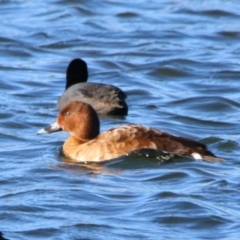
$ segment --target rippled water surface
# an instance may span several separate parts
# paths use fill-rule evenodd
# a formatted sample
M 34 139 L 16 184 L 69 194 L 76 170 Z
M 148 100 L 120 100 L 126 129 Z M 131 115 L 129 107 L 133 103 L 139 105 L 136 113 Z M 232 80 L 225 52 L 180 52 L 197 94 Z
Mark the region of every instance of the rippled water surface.
M 238 0 L 226 1 L 217 0 L 209 1 L 172 0 L 134 1 L 56 1 L 0 1 L 0 20 L 1 24 L 0 41 L 0 158 L 1 162 L 0 195 L 0 231 L 9 239 L 159 239 L 239 239 L 240 220 L 240 157 L 239 144 L 240 96 L 239 92 L 240 66 L 239 56 L 240 52 L 240 4 Z M 55 105 L 65 86 L 65 71 L 70 60 L 77 57 L 83 58 L 89 65 L 90 81 L 113 84 L 125 90 L 128 95 L 129 113 L 125 119 L 103 118 L 101 130 L 127 123 L 139 123 L 195 139 L 207 144 L 216 155 L 226 159 L 225 163 L 207 163 L 186 158 L 176 159 L 163 163 L 153 157 L 135 156 L 126 156 L 100 165 L 88 164 L 72 164 L 61 154 L 61 147 L 68 134 L 62 132 L 50 135 L 37 136 L 36 131 L 53 121 L 57 114 Z

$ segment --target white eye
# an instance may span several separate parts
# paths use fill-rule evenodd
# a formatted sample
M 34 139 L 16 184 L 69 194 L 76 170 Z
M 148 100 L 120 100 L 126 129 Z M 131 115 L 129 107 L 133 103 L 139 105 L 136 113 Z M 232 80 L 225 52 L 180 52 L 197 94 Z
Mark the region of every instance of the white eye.
M 66 115 L 70 115 L 70 112 L 68 111 L 64 114 Z

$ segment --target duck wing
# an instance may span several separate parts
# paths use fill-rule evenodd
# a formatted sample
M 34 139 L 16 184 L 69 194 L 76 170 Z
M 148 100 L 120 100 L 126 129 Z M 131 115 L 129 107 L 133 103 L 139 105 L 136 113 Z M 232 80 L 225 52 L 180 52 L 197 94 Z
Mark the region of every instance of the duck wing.
M 135 150 L 144 148 L 148 148 L 155 149 L 172 153 L 176 154 L 185 155 L 192 157 L 196 159 L 200 159 L 208 161 L 222 161 L 223 159 L 217 157 L 209 150 L 208 150 L 206 145 L 197 141 L 188 138 L 176 136 L 166 132 L 151 128 L 146 127 L 139 125 L 127 125 L 120 127 L 111 129 L 99 135 L 97 138 L 103 142 L 102 146 L 106 145 L 104 151 L 108 152 L 112 152 L 126 153 Z

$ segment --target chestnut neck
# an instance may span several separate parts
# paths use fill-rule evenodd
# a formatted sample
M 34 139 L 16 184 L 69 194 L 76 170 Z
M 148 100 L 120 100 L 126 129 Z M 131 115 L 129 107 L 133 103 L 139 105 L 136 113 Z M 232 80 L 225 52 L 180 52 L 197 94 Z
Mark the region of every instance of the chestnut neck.
M 68 131 L 71 135 L 72 136 L 81 141 L 85 142 L 91 140 L 95 138 L 99 135 L 100 129 L 100 122 L 97 114 L 95 110 L 89 105 L 83 102 L 77 101 L 71 101 L 67 106 L 63 108 L 59 115 L 58 120 L 59 125 L 61 126 L 63 130 Z

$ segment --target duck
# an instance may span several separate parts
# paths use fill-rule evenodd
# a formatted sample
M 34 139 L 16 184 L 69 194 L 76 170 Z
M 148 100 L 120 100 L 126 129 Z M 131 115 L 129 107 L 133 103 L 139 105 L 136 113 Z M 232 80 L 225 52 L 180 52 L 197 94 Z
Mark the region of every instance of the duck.
M 57 108 L 60 110 L 64 108 L 70 101 L 77 100 L 90 104 L 95 110 L 99 115 L 116 115 L 123 116 L 127 115 L 128 111 L 128 106 L 126 102 L 127 95 L 119 88 L 115 86 L 108 84 L 99 83 L 87 82 L 88 78 L 88 69 L 87 64 L 83 59 L 77 58 L 71 61 L 68 66 L 66 72 L 66 81 L 65 90 L 62 95 L 58 100 L 57 104 Z
M 170 133 L 142 125 L 132 124 L 124 125 L 110 129 L 104 132 L 100 133 L 100 123 L 99 118 L 94 108 L 87 103 L 75 100 L 66 105 L 60 112 L 54 125 L 47 129 L 38 132 L 38 134 L 46 133 L 50 133 L 63 130 L 70 133 L 70 136 L 63 145 L 63 153 L 69 158 L 75 162 L 100 162 L 117 158 L 126 155 L 134 150 L 145 149 L 153 149 L 157 151 L 162 151 L 178 155 L 188 156 L 195 159 L 214 162 L 219 161 L 223 161 L 223 159 L 216 156 L 209 150 L 207 149 L 206 145 L 197 141 L 183 137 L 170 134 Z

